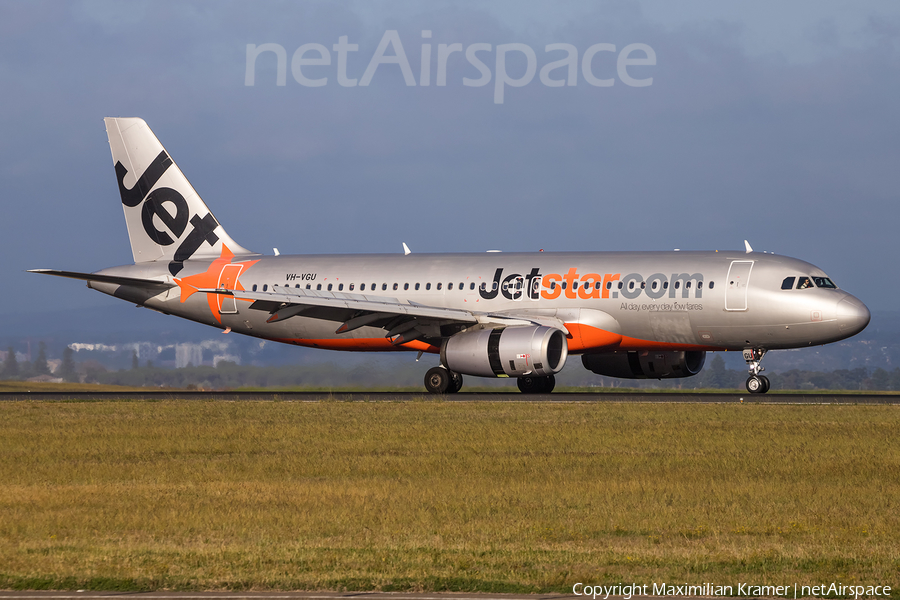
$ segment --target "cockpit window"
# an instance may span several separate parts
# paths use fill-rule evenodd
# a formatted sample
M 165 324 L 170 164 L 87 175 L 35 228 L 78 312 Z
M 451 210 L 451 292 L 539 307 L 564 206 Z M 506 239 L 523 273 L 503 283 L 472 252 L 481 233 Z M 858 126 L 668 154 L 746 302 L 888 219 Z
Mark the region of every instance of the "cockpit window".
M 812 282 L 809 277 L 800 277 L 797 285 L 797 289 L 805 289 L 814 287 Z
M 793 289 L 794 284 L 796 277 L 788 277 L 783 280 L 781 287 L 782 290 L 788 290 Z
M 837 287 L 829 278 L 825 277 L 813 277 L 816 286 L 820 288 L 833 289 L 837 289 Z

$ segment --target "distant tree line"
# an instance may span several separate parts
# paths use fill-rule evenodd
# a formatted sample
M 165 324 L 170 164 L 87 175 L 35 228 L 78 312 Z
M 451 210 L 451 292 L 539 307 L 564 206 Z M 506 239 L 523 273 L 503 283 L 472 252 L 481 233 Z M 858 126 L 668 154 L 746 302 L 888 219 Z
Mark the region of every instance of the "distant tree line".
M 44 342 L 40 342 L 37 356 L 31 361 L 18 361 L 15 351 L 10 345 L 7 349 L 0 373 L 0 380 L 24 380 L 43 375 L 50 376 L 51 372 L 47 359 L 46 346 Z M 83 378 L 79 373 L 75 363 L 73 350 L 67 346 L 63 350 L 61 363 L 53 375 L 67 382 L 78 382 Z
M 862 367 L 852 369 L 840 369 L 828 372 L 793 369 L 788 371 L 777 373 L 763 372 L 769 378 L 772 390 L 809 390 L 824 389 L 833 390 L 900 391 L 900 367 L 889 371 L 882 368 L 871 369 Z M 736 388 L 743 388 L 748 375 L 748 371 L 727 369 L 721 356 L 717 354 L 710 361 L 699 375 L 685 381 L 692 381 L 690 387 L 719 389 Z
M 52 376 L 67 381 L 131 386 L 212 389 L 313 387 L 320 388 L 366 388 L 421 387 L 424 371 L 430 366 L 415 362 L 390 364 L 388 368 L 375 362 L 347 365 L 339 362 L 289 366 L 253 366 L 224 361 L 217 366 L 190 366 L 178 369 L 155 367 L 151 361 L 141 366 L 135 353 L 130 369 L 110 370 L 94 360 L 75 363 L 73 351 L 67 347 L 63 350 L 61 363 Z M 858 367 L 827 372 L 795 369 L 779 373 L 767 373 L 773 390 L 818 390 L 900 391 L 900 368 L 891 369 Z M 567 368 L 557 376 L 558 386 L 700 389 L 743 389 L 748 373 L 744 370 L 727 369 L 721 355 L 715 354 L 701 373 L 695 377 L 665 380 L 635 380 L 600 377 L 579 368 Z M 18 361 L 13 348 L 8 349 L 0 371 L 0 380 L 28 379 L 40 375 L 50 375 L 45 345 L 41 343 L 34 361 Z M 506 386 L 509 381 L 467 377 L 466 386 Z
M 297 366 L 244 366 L 223 360 L 217 367 L 205 366 L 190 366 L 178 369 L 157 368 L 152 365 L 117 371 L 95 372 L 88 381 L 106 384 L 142 387 L 163 387 L 213 389 L 258 388 L 278 388 L 312 386 L 321 387 L 388 387 L 412 385 L 419 385 L 424 373 L 421 366 L 416 366 L 382 369 L 373 363 L 350 366 L 333 363 Z
M 253 387 L 420 387 L 425 368 L 419 363 L 392 365 L 390 369 L 384 369 L 375 364 L 364 364 L 350 367 L 335 363 L 279 367 L 243 366 L 224 361 L 216 367 L 203 366 L 172 369 L 141 367 L 125 370 L 93 373 L 90 382 L 134 386 L 221 389 Z M 850 370 L 844 369 L 828 372 L 792 370 L 781 373 L 767 373 L 773 390 L 813 390 L 818 389 L 843 390 L 900 391 L 900 367 L 889 371 L 881 368 L 871 369 L 861 367 Z M 716 355 L 699 375 L 689 378 L 666 380 L 636 380 L 600 378 L 588 372 L 575 369 L 564 371 L 559 378 L 559 385 L 697 389 L 743 389 L 748 375 L 747 371 L 727 369 L 721 356 Z M 506 381 L 467 377 L 466 386 L 505 385 Z

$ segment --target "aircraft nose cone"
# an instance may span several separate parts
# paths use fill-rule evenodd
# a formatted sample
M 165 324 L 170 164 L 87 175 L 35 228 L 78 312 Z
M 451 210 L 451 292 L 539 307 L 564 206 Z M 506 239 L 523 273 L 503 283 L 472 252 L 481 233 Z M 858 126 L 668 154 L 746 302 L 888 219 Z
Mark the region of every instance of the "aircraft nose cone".
M 863 330 L 868 325 L 871 315 L 867 307 L 859 300 L 851 295 L 838 302 L 836 311 L 838 324 L 840 332 L 848 337 L 856 334 Z

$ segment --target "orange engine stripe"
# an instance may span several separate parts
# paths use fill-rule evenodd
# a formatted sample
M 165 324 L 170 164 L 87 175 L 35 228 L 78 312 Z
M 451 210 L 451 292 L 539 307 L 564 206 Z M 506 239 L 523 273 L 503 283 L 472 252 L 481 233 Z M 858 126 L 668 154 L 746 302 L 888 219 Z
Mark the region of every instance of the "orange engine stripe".
M 678 343 L 652 341 L 624 336 L 620 344 L 618 349 L 625 350 L 684 350 L 723 351 L 727 349 L 723 347 L 707 345 Z
M 273 338 L 274 341 L 308 347 L 333 350 L 354 351 L 421 351 L 436 354 L 440 354 L 440 348 L 419 340 L 415 340 L 402 344 L 394 345 L 386 338 L 325 339 L 277 338 Z
M 569 352 L 577 353 L 595 349 L 610 347 L 610 349 L 614 349 L 618 347 L 623 338 L 621 335 L 587 325 L 578 323 L 566 323 L 565 326 L 569 332 L 568 347 Z
M 721 351 L 726 349 L 718 346 L 651 341 L 625 336 L 580 323 L 566 323 L 569 352 L 575 354 L 599 350 L 613 351 L 618 350 L 692 350 Z M 421 351 L 433 354 L 440 354 L 440 348 L 419 340 L 414 340 L 405 344 L 393 345 L 387 338 L 317 339 L 289 338 L 274 338 L 274 341 L 315 348 L 348 351 Z
M 565 325 L 569 332 L 568 349 L 571 353 L 582 353 L 586 351 L 605 350 L 611 351 L 618 350 L 691 350 L 722 351 L 726 348 L 715 346 L 653 341 L 625 336 L 587 325 L 578 323 L 566 323 Z

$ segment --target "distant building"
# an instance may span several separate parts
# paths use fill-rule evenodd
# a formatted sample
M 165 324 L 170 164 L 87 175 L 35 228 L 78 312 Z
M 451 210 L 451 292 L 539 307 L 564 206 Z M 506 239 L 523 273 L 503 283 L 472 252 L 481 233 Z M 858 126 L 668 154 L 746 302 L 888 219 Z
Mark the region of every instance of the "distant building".
M 203 365 L 203 348 L 201 344 L 182 343 L 175 345 L 175 363 L 176 368 L 183 368 L 189 365 L 198 366 Z
M 27 379 L 26 381 L 30 382 L 43 383 L 63 383 L 64 379 L 50 375 L 44 375 L 40 375 L 33 377 Z

